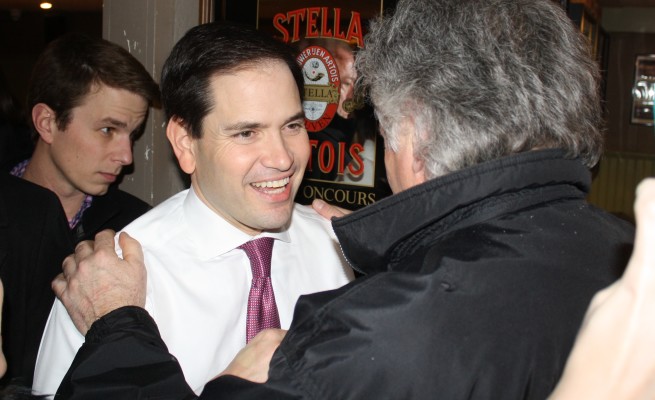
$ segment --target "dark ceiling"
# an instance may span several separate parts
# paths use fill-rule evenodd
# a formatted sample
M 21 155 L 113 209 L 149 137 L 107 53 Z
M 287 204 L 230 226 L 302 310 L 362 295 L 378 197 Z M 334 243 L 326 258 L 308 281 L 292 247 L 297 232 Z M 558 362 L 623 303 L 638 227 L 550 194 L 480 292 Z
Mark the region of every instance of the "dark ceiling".
M 103 0 L 49 0 L 53 5 L 53 10 L 70 11 L 101 11 Z M 655 7 L 655 0 L 597 0 L 602 7 Z M 24 11 L 31 11 L 39 9 L 40 0 L 0 0 L 0 9 L 18 9 Z
M 52 11 L 101 11 L 102 9 L 103 0 L 49 0 L 53 5 Z M 0 0 L 0 9 L 15 9 L 23 11 L 36 11 L 40 9 L 39 4 L 43 1 L 37 0 Z

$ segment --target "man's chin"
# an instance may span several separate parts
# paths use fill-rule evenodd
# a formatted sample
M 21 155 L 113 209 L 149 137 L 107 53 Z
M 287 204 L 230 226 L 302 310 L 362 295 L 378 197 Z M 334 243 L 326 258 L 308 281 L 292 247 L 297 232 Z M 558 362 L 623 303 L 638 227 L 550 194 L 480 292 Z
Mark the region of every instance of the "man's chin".
M 106 195 L 109 189 L 109 185 L 102 185 L 100 186 L 96 186 L 88 188 L 88 190 L 83 190 L 81 191 L 87 195 L 96 196 L 101 196 Z
M 292 212 L 293 204 L 291 206 L 284 209 L 270 210 L 262 213 L 263 217 L 259 220 L 257 225 L 260 227 L 256 230 L 271 232 L 276 232 L 285 230 L 289 225 L 291 221 Z

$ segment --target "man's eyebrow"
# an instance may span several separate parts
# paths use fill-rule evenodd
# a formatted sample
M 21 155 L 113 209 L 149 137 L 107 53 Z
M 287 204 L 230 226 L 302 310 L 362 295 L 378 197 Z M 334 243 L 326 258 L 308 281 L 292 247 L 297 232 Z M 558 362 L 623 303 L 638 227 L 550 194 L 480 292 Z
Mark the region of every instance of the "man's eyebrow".
M 128 124 L 124 122 L 110 117 L 108 117 L 101 120 L 102 123 L 112 125 L 119 128 L 126 129 Z
M 222 128 L 226 131 L 244 131 L 262 128 L 266 128 L 266 125 L 258 122 L 241 121 L 224 127 Z M 288 118 L 283 123 L 286 124 L 296 120 L 304 119 L 304 111 L 299 111 L 298 113 Z
M 292 116 L 285 121 L 285 124 L 296 120 L 303 119 L 304 121 L 305 116 L 304 111 L 299 111 L 298 113 Z
M 243 121 L 239 121 L 241 122 L 234 123 L 234 124 L 223 127 L 224 131 L 244 131 L 256 129 L 264 127 L 265 125 L 261 123 L 255 122 Z

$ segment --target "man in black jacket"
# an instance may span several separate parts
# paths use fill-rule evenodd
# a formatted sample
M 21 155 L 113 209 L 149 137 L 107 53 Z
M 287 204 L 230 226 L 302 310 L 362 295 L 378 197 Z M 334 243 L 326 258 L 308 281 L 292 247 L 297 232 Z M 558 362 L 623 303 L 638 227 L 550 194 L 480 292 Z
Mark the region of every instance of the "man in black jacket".
M 366 276 L 340 289 L 300 298 L 291 327 L 271 360 L 266 383 L 260 384 L 225 375 L 206 385 L 203 398 L 417 399 L 544 399 L 555 388 L 591 297 L 620 277 L 632 246 L 633 226 L 589 205 L 585 200 L 591 182 L 589 170 L 601 157 L 601 118 L 597 66 L 589 56 L 586 42 L 561 9 L 551 0 L 496 0 L 484 2 L 453 0 L 401 0 L 394 15 L 374 24 L 357 59 L 358 72 L 375 107 L 386 146 L 385 165 L 393 196 L 332 222 L 350 265 Z M 64 398 L 109 395 L 133 398 L 161 395 L 182 398 L 188 394 L 182 377 L 139 301 L 126 301 L 85 312 L 66 280 L 93 273 L 92 265 L 105 262 L 120 263 L 110 251 L 100 251 L 105 261 L 93 255 L 79 266 L 70 258 L 54 288 L 81 330 L 91 329 L 59 391 Z M 127 367 L 143 373 L 144 378 L 127 381 L 120 375 Z M 92 248 L 84 245 L 76 260 L 85 259 Z M 137 305 L 107 313 L 117 305 Z M 138 254 L 123 262 L 139 264 Z
M 158 86 L 142 65 L 127 50 L 105 40 L 74 33 L 65 35 L 51 42 L 39 57 L 33 71 L 28 92 L 31 132 L 35 147 L 31 157 L 17 164 L 10 172 L 18 178 L 2 177 L 0 184 L 8 223 L 3 230 L 8 257 L 2 267 L 2 278 L 5 284 L 5 316 L 3 330 L 9 368 L 5 381 L 21 378 L 20 384 L 30 386 L 40 341 L 54 298 L 49 284 L 60 271 L 62 259 L 71 252 L 77 242 L 92 238 L 102 229 L 120 229 L 149 209 L 149 204 L 115 187 L 123 167 L 132 163 L 132 145 L 144 126 L 149 106 L 159 98 Z M 55 222 L 58 218 L 64 219 L 64 228 Z
M 35 64 L 29 86 L 27 104 L 31 115 L 30 122 L 35 148 L 32 157 L 19 163 L 11 170 L 12 174 L 49 189 L 57 195 L 66 214 L 74 243 L 91 238 L 102 229 L 120 229 L 149 209 L 147 203 L 115 187 L 123 168 L 132 164 L 132 144 L 143 130 L 149 107 L 160 99 L 158 86 L 142 65 L 126 50 L 114 43 L 76 33 L 69 33 L 55 40 L 48 45 Z

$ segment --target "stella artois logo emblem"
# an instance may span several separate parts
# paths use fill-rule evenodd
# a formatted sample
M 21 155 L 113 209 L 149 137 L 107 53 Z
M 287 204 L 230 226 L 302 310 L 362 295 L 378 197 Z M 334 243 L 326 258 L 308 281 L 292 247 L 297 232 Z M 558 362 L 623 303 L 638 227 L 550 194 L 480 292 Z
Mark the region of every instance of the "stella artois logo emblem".
M 329 51 L 320 46 L 313 45 L 302 50 L 297 57 L 297 61 L 302 69 L 305 84 L 303 106 L 305 114 L 307 131 L 312 132 L 317 132 L 322 130 L 330 124 L 337 110 L 339 100 L 340 76 L 338 68 L 333 56 Z

